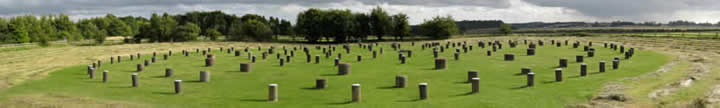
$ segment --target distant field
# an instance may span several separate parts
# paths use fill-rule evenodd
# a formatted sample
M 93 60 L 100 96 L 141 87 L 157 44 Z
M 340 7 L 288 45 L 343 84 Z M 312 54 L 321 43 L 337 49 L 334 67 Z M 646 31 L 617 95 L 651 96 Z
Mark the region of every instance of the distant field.
M 251 47 L 254 55 L 258 56 L 258 62 L 253 65 L 253 72 L 245 73 L 238 71 L 240 63 L 249 62 L 246 53 L 239 57 L 218 50 L 219 46 L 214 46 L 212 53 L 217 56 L 216 66 L 203 68 L 203 56 L 194 52 L 189 57 L 181 56 L 180 49 L 173 49 L 175 54 L 168 60 L 162 60 L 162 56 L 158 56 L 159 61 L 147 67 L 145 71 L 140 72 L 141 86 L 137 88 L 130 88 L 130 75 L 135 69 L 135 64 L 150 58 L 149 53 L 144 53 L 143 59 L 131 61 L 126 58 L 119 64 L 109 64 L 106 57 L 100 57 L 106 62 L 100 70 L 107 70 L 111 71 L 109 83 L 100 83 L 99 74 L 96 79 L 88 79 L 86 73 L 86 65 L 76 65 L 53 72 L 45 79 L 30 81 L 1 92 L 4 102 L 17 96 L 49 94 L 72 97 L 88 97 L 93 99 L 119 101 L 123 103 L 146 105 L 153 107 L 328 107 L 501 107 L 562 107 L 569 104 L 582 103 L 589 99 L 608 82 L 622 78 L 640 75 L 653 71 L 667 62 L 667 56 L 650 51 L 639 50 L 634 58 L 627 60 L 623 59 L 619 70 L 613 70 L 607 64 L 609 72 L 597 73 L 597 61 L 611 61 L 613 56 L 621 56 L 619 52 L 604 48 L 598 42 L 594 47 L 597 51 L 595 57 L 587 58 L 589 77 L 579 77 L 579 63 L 574 62 L 574 55 L 585 54 L 582 50 L 569 47 L 540 46 L 537 56 L 524 56 L 526 45 L 519 45 L 518 49 L 506 46 L 491 56 L 484 55 L 488 48 L 480 49 L 472 42 L 476 48 L 468 53 L 461 53 L 461 60 L 452 60 L 452 50 L 448 50 L 440 55 L 444 58 L 449 58 L 449 70 L 433 70 L 431 49 L 421 49 L 419 43 L 413 47 L 408 43 L 403 44 L 404 48 L 414 50 L 413 55 L 407 64 L 399 64 L 397 57 L 398 52 L 392 50 L 388 44 L 382 44 L 385 53 L 374 59 L 370 55 L 369 50 L 360 48 L 355 44 L 351 44 L 352 52 L 348 54 L 343 53 L 342 62 L 352 63 L 351 74 L 344 76 L 335 75 L 337 68 L 332 65 L 332 58 L 337 57 L 335 52 L 331 58 L 322 57 L 321 64 L 305 63 L 305 56 L 298 50 L 290 63 L 280 67 L 274 54 L 270 54 L 266 60 L 260 59 L 259 51 Z M 464 83 L 468 70 L 476 70 L 480 72 L 481 92 L 476 94 L 468 94 L 471 85 Z M 569 57 L 569 67 L 564 69 L 565 82 L 553 82 L 553 71 L 557 65 L 557 60 L 562 57 Z M 524 88 L 525 76 L 517 75 L 522 67 L 531 67 L 536 74 L 536 87 Z M 350 96 L 350 86 L 354 83 L 362 84 L 363 100 L 359 103 L 348 103 Z M 267 84 L 279 83 L 280 102 L 265 102 L 267 95 Z M 418 100 L 417 83 L 429 82 L 429 100 Z M 395 75 L 407 75 L 409 79 L 408 88 L 391 88 Z M 185 80 L 184 87 L 185 93 L 178 95 L 172 93 L 172 80 Z M 207 83 L 193 82 L 198 80 L 198 71 L 207 70 L 212 72 L 211 82 Z M 327 78 L 329 85 L 327 89 L 312 89 L 315 78 Z M 175 76 L 170 78 L 161 77 L 164 69 L 169 67 L 175 70 Z M 516 53 L 516 61 L 503 61 L 501 56 L 506 53 Z M 321 55 L 319 50 L 311 47 L 312 55 Z M 356 55 L 363 55 L 362 63 L 355 60 Z M 299 45 L 284 45 L 289 49 Z M 168 50 L 156 50 L 162 55 Z M 338 46 L 338 53 L 344 51 Z M 238 49 L 245 46 L 233 46 Z

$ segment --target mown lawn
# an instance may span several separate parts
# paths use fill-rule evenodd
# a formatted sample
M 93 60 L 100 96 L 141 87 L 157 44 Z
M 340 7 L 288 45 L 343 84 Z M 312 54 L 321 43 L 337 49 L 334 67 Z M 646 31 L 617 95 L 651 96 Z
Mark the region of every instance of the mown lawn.
M 622 59 L 619 71 L 610 68 L 613 56 L 623 56 L 620 52 L 602 47 L 602 43 L 595 43 L 596 55 L 585 60 L 588 65 L 588 77 L 579 77 L 580 63 L 575 62 L 575 55 L 584 55 L 582 48 L 575 49 L 570 46 L 557 47 L 548 45 L 549 41 L 543 46 L 538 46 L 536 56 L 525 56 L 526 45 L 521 43 L 517 48 L 511 48 L 506 44 L 491 56 L 484 55 L 489 48 L 479 48 L 476 43 L 468 41 L 475 48 L 467 53 L 461 53 L 461 60 L 452 60 L 454 49 L 445 51 L 441 56 L 448 59 L 448 70 L 434 70 L 432 49 L 421 49 L 419 41 L 414 47 L 407 43 L 403 43 L 403 48 L 413 50 L 413 55 L 408 60 L 408 64 L 400 64 L 397 51 L 393 51 L 389 44 L 380 44 L 384 51 L 378 58 L 371 58 L 372 52 L 361 48 L 356 44 L 351 44 L 352 53 L 346 54 L 340 45 L 330 58 L 325 58 L 322 51 L 308 45 L 313 55 L 321 55 L 321 64 L 306 63 L 300 46 L 285 46 L 290 51 L 294 47 L 298 47 L 292 62 L 280 67 L 274 53 L 270 54 L 264 61 L 261 57 L 261 52 L 254 48 L 250 50 L 259 60 L 253 64 L 253 71 L 248 73 L 239 72 L 239 63 L 250 62 L 246 53 L 238 57 L 214 47 L 211 53 L 216 55 L 216 66 L 204 67 L 204 57 L 192 50 L 190 57 L 182 56 L 179 49 L 174 50 L 174 55 L 168 60 L 162 60 L 162 55 L 168 51 L 158 51 L 158 62 L 152 64 L 140 73 L 140 88 L 131 88 L 130 74 L 135 72 L 135 65 L 149 58 L 151 54 L 143 54 L 143 59 L 130 61 L 126 55 L 121 64 L 110 64 L 108 59 L 103 60 L 105 64 L 96 73 L 96 79 L 89 79 L 86 73 L 86 65 L 69 67 L 52 73 L 45 79 L 31 81 L 0 92 L 0 98 L 4 100 L 11 96 L 30 94 L 50 94 L 86 97 L 108 100 L 116 100 L 147 104 L 156 107 L 274 107 L 282 108 L 289 107 L 382 107 L 411 108 L 434 107 L 546 107 L 555 108 L 586 101 L 594 95 L 606 82 L 615 81 L 621 78 L 635 76 L 654 71 L 667 62 L 667 56 L 654 52 L 637 50 L 635 56 L 628 60 Z M 470 84 L 465 82 L 468 70 L 478 70 L 482 90 L 478 93 L 470 95 Z M 343 53 L 342 62 L 352 63 L 350 75 L 341 76 L 335 75 L 338 68 L 333 66 L 333 60 L 339 53 Z M 521 67 L 531 67 L 536 74 L 536 87 L 524 88 L 526 76 L 518 75 Z M 569 58 L 569 67 L 564 69 L 564 82 L 554 82 L 554 71 L 561 57 Z M 350 103 L 350 85 L 355 83 L 362 84 L 362 102 Z M 276 82 L 279 86 L 279 102 L 267 102 L 267 85 Z M 418 90 L 417 83 L 428 82 L 429 100 L 418 100 Z M 405 88 L 392 88 L 396 75 L 408 75 L 409 86 Z M 328 78 L 328 89 L 312 89 L 316 78 Z M 173 80 L 184 80 L 184 94 L 173 94 Z M 211 81 L 207 83 L 198 82 L 199 72 L 204 70 L 211 71 Z M 101 70 L 110 70 L 110 82 L 101 83 Z M 607 73 L 598 73 L 598 61 L 607 61 Z M 505 53 L 516 53 L 516 61 L 502 61 Z M 175 76 L 168 78 L 163 77 L 165 68 L 175 69 Z M 356 62 L 356 55 L 363 55 L 363 62 Z M 276 46 L 276 52 L 282 53 L 282 46 Z

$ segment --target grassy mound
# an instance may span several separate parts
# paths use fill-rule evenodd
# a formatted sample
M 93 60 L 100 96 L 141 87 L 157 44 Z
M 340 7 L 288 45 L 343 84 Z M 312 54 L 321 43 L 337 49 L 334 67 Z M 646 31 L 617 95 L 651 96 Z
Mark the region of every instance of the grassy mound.
M 299 46 L 291 62 L 280 66 L 274 54 L 268 55 L 267 59 L 261 59 L 261 52 L 254 48 L 250 49 L 258 60 L 253 65 L 252 73 L 239 72 L 240 63 L 250 62 L 246 52 L 239 57 L 214 48 L 212 52 L 216 58 L 214 67 L 204 67 L 204 56 L 192 50 L 189 57 L 181 55 L 179 50 L 174 50 L 175 54 L 168 60 L 161 60 L 164 53 L 159 53 L 157 62 L 145 67 L 145 71 L 139 72 L 140 80 L 140 88 L 131 88 L 130 74 L 136 72 L 135 66 L 150 58 L 147 53 L 140 59 L 130 61 L 126 55 L 121 64 L 109 64 L 107 60 L 102 60 L 106 63 L 97 71 L 95 79 L 88 79 L 85 65 L 69 67 L 52 73 L 47 79 L 31 81 L 1 92 L 0 98 L 26 94 L 50 94 L 87 97 L 102 99 L 126 101 L 152 105 L 158 107 L 414 107 L 557 107 L 586 101 L 607 82 L 651 72 L 668 61 L 666 56 L 653 52 L 636 50 L 634 57 L 628 60 L 622 59 L 620 69 L 615 71 L 610 67 L 613 56 L 622 56 L 621 52 L 595 45 L 595 57 L 585 58 L 589 75 L 585 77 L 579 77 L 580 63 L 574 62 L 575 55 L 586 55 L 582 48 L 575 49 L 570 46 L 557 47 L 548 45 L 538 47 L 536 56 L 525 56 L 527 45 L 521 44 L 516 48 L 511 48 L 506 44 L 491 56 L 485 54 L 490 48 L 479 48 L 473 42 L 474 50 L 461 54 L 460 60 L 453 60 L 454 47 L 440 54 L 441 58 L 448 58 L 448 69 L 440 70 L 433 69 L 434 61 L 431 49 L 422 49 L 419 43 L 412 47 L 409 43 L 403 43 L 403 48 L 413 50 L 413 55 L 408 59 L 408 64 L 400 64 L 397 51 L 393 51 L 389 44 L 381 45 L 385 54 L 379 54 L 378 58 L 372 58 L 372 52 L 361 48 L 356 44 L 351 45 L 352 52 L 348 54 L 339 46 L 329 59 L 325 57 L 322 51 L 309 46 L 311 54 L 321 56 L 321 64 L 305 63 L 305 56 Z M 333 61 L 338 53 L 344 53 L 341 62 L 351 63 L 351 74 L 338 77 Z M 468 70 L 478 70 L 481 88 L 479 93 L 470 94 L 470 83 L 465 83 Z M 569 58 L 568 68 L 564 68 L 564 82 L 554 82 L 554 71 L 561 57 Z M 522 67 L 530 67 L 536 74 L 536 87 L 524 88 L 526 76 L 518 74 Z M 362 84 L 362 102 L 350 102 L 350 85 L 355 83 Z M 279 84 L 279 102 L 267 102 L 268 84 Z M 408 75 L 408 88 L 392 88 L 396 75 Z M 419 101 L 417 83 L 428 83 L 429 99 Z M 313 89 L 316 78 L 328 78 L 328 89 Z M 183 80 L 183 94 L 173 94 L 173 80 Z M 199 82 L 199 71 L 211 71 L 211 81 L 206 83 Z M 101 83 L 101 70 L 110 70 L 109 83 Z M 598 72 L 598 61 L 607 61 L 607 71 L 603 73 Z M 516 55 L 514 61 L 504 61 L 502 56 L 508 52 Z M 173 77 L 163 77 L 165 68 L 172 68 L 175 72 Z M 363 62 L 355 61 L 358 54 L 363 56 Z M 282 48 L 277 48 L 276 53 L 282 53 Z M 295 46 L 286 46 L 289 52 Z

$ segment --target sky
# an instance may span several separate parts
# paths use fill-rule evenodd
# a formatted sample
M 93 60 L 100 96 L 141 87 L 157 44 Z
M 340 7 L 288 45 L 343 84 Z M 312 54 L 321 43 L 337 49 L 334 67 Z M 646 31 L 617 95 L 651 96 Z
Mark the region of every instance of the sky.
M 380 6 L 391 14 L 404 13 L 408 15 L 411 24 L 419 24 L 426 20 L 436 16 L 452 16 L 457 20 L 502 20 L 509 23 L 539 22 L 564 22 L 573 21 L 594 22 L 623 21 L 644 22 L 648 21 L 665 22 L 677 20 L 687 20 L 691 21 L 717 23 L 720 19 L 720 0 L 0 0 L 0 16 L 7 17 L 30 14 L 34 15 L 57 14 L 63 13 L 70 15 L 73 20 L 103 16 L 109 13 L 118 16 L 140 16 L 147 17 L 154 13 L 167 12 L 173 14 L 180 14 L 191 11 L 209 11 L 220 10 L 227 13 L 240 16 L 246 14 L 258 14 L 266 16 L 274 16 L 294 22 L 298 13 L 310 8 L 333 9 L 350 9 L 356 12 L 368 13 L 371 9 Z

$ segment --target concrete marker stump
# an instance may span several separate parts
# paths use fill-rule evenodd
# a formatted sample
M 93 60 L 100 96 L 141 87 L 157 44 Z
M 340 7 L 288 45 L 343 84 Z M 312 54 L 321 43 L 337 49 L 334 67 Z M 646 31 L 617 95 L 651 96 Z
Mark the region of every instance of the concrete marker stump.
M 138 73 L 132 73 L 131 76 L 132 83 L 131 81 L 132 84 L 132 87 L 136 88 L 139 87 L 139 82 Z
M 531 68 L 529 67 L 525 67 L 521 68 L 521 74 L 529 74 L 527 73 L 531 72 Z
M 348 63 L 340 63 L 338 66 L 338 75 L 346 75 L 350 73 L 350 64 Z
M 527 52 L 526 52 L 528 56 L 532 56 L 535 55 L 535 48 L 531 48 L 527 49 Z
M 576 62 L 580 63 L 583 62 L 584 62 L 584 56 L 582 55 L 576 55 Z
M 137 64 L 136 69 L 137 72 L 142 72 L 144 70 L 144 66 L 141 64 Z
M 424 100 L 428 98 L 428 96 L 427 83 L 420 83 L 418 84 L 419 92 L 419 98 L 422 100 Z
M 198 81 L 203 82 L 209 82 L 211 77 L 210 76 L 210 71 L 200 71 L 200 76 L 199 74 L 200 80 Z
M 439 58 L 435 59 L 435 68 L 436 70 L 445 69 L 447 66 L 447 59 L 443 58 Z
M 480 89 L 479 82 L 479 78 L 475 77 L 470 79 L 471 85 L 471 93 L 478 93 Z
M 361 100 L 361 88 L 360 84 L 352 84 L 351 86 L 352 98 L 351 98 L 353 102 L 360 102 Z
M 181 94 L 182 92 L 182 80 L 174 80 L 174 90 L 175 94 Z
M 252 68 L 251 66 L 253 65 L 250 63 L 240 63 L 240 72 L 251 72 Z
M 555 81 L 557 82 L 561 82 L 563 80 L 562 69 L 563 68 L 556 68 L 555 71 Z
M 527 74 L 527 82 L 526 86 L 529 87 L 533 87 L 535 83 L 534 84 L 534 79 L 535 73 L 533 72 L 531 72 Z
M 604 72 L 607 70 L 605 69 L 606 67 L 605 68 L 606 62 L 604 61 L 600 61 L 599 64 L 599 72 Z
M 505 54 L 504 56 L 504 60 L 507 61 L 514 61 L 515 57 L 514 58 L 514 54 Z
M 407 84 L 407 76 L 401 75 L 397 75 L 395 78 L 395 86 L 393 87 L 398 88 L 405 88 Z
M 586 63 L 582 63 L 580 69 L 580 76 L 584 76 L 582 77 L 587 76 L 587 64 Z
M 103 83 L 107 83 L 109 79 L 108 80 L 108 76 L 109 70 L 104 70 L 102 75 L 102 79 Z
M 315 82 L 316 84 L 315 89 L 323 89 L 327 87 L 327 79 L 323 78 L 317 78 Z
M 269 84 L 269 86 L 268 93 L 269 93 L 268 97 L 268 101 L 273 102 L 277 102 L 278 100 L 278 84 Z
M 561 58 L 559 61 L 559 67 L 567 67 L 567 62 L 569 61 L 565 58 Z
M 170 68 L 166 68 L 165 71 L 165 77 L 172 77 L 174 72 L 174 70 Z
M 618 69 L 619 67 L 619 60 L 613 60 L 612 67 L 614 69 Z
M 469 72 L 468 70 L 467 77 L 467 82 L 471 82 L 473 78 L 479 77 L 478 76 L 478 72 L 474 70 L 470 70 Z

